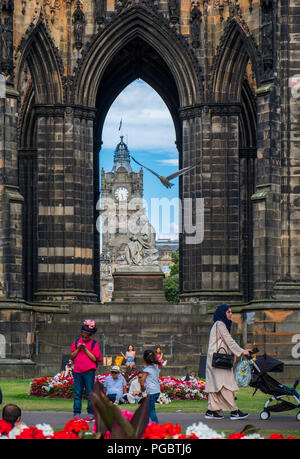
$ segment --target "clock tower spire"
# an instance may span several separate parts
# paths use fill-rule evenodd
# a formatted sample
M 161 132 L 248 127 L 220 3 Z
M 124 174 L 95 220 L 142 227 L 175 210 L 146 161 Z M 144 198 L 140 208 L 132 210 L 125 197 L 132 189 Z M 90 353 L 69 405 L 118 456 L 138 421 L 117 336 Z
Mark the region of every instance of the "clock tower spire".
M 123 142 L 124 136 L 120 135 L 120 141 L 117 146 L 114 153 L 114 163 L 112 171 L 113 172 L 115 173 L 118 169 L 120 167 L 124 167 L 127 171 L 128 173 L 132 172 L 132 169 L 130 163 L 130 154 L 127 145 Z
M 128 147 L 124 142 L 124 137 L 120 135 L 120 141 L 115 148 L 113 166 L 110 172 L 101 171 L 101 182 L 100 197 L 101 195 L 100 213 L 102 217 L 101 252 L 100 258 L 101 262 L 100 272 L 101 298 L 103 302 L 108 301 L 111 295 L 112 281 L 111 273 L 113 272 L 114 266 L 124 259 L 125 255 L 125 249 L 130 239 L 130 230 L 128 226 L 131 220 L 137 214 L 144 214 L 143 201 L 143 172 L 142 167 L 139 172 L 133 172 L 130 162 L 130 155 Z

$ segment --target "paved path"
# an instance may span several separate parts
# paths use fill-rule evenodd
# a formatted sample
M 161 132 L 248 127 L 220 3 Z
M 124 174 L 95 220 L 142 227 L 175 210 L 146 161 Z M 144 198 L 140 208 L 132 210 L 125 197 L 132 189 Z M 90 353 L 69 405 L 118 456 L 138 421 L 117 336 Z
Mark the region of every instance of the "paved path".
M 270 419 L 265 421 L 260 420 L 258 415 L 249 415 L 245 420 L 236 420 L 232 421 L 228 417 L 221 420 L 206 420 L 203 413 L 183 413 L 179 412 L 175 413 L 158 413 L 159 422 L 163 424 L 167 422 L 177 423 L 184 428 L 192 424 L 201 422 L 216 430 L 238 431 L 242 429 L 245 425 L 250 424 L 265 430 L 271 430 L 275 432 L 279 432 L 283 430 L 296 430 L 300 429 L 300 421 L 296 421 L 296 409 L 293 414 L 285 415 L 281 414 L 271 415 Z M 39 423 L 46 423 L 55 428 L 60 428 L 64 427 L 65 423 L 72 418 L 72 413 L 68 412 L 36 411 L 30 412 L 22 412 L 22 419 L 28 426 L 34 426 Z

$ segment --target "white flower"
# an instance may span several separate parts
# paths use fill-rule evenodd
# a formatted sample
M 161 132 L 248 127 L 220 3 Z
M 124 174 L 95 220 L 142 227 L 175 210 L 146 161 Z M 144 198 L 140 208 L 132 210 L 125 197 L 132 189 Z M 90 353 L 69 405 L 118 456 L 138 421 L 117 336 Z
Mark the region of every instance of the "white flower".
M 8 437 L 10 439 L 16 439 L 16 438 L 22 431 L 23 430 L 27 428 L 27 425 L 25 424 L 21 424 L 17 426 L 16 426 L 9 432 Z
M 212 429 L 207 426 L 206 424 L 199 422 L 198 424 L 194 423 L 190 426 L 187 427 L 186 431 L 186 435 L 189 436 L 193 434 L 194 434 L 200 439 L 222 439 L 226 436 L 225 435 L 222 431 L 222 433 L 218 433 Z
M 246 435 L 245 437 L 242 437 L 242 439 L 263 439 L 265 438 L 261 436 L 257 433 L 253 433 L 253 434 Z
M 48 424 L 44 423 L 42 424 L 37 424 L 36 427 L 37 428 L 42 431 L 44 436 L 46 437 L 50 437 L 53 436 L 54 432 L 53 428 Z

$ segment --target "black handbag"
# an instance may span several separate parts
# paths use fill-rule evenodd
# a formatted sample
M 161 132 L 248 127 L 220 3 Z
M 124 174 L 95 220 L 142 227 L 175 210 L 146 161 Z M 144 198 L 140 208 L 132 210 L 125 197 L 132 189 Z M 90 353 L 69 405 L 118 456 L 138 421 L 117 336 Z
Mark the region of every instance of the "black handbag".
M 225 348 L 224 347 L 220 347 L 217 351 L 218 352 L 213 353 L 212 361 L 212 365 L 214 368 L 225 369 L 232 369 L 233 367 L 234 360 L 234 356 L 233 354 L 229 354 L 227 353 Z M 226 352 L 220 352 L 221 350 L 222 349 Z M 217 324 L 216 327 L 217 329 Z
M 233 368 L 234 356 L 234 355 L 226 353 L 226 351 L 223 347 L 219 347 L 218 352 L 213 353 L 212 364 L 213 367 L 216 368 L 225 369 L 229 369 Z M 225 353 L 219 352 L 222 349 L 224 349 Z

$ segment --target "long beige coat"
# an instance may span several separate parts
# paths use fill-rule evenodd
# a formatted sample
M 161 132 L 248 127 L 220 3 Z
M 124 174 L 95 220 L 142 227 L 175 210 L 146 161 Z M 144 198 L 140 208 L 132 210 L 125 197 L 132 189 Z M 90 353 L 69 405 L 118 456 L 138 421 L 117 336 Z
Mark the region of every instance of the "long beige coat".
M 219 392 L 223 386 L 224 387 L 232 391 L 237 391 L 238 389 L 234 376 L 233 369 L 227 370 L 219 369 L 212 367 L 212 357 L 214 352 L 217 352 L 220 347 L 224 347 L 227 353 L 233 354 L 238 357 L 242 354 L 243 350 L 234 340 L 231 336 L 224 323 L 220 321 L 216 321 L 212 327 L 210 332 L 206 366 L 206 373 L 205 392 Z M 222 349 L 221 352 L 225 352 Z

